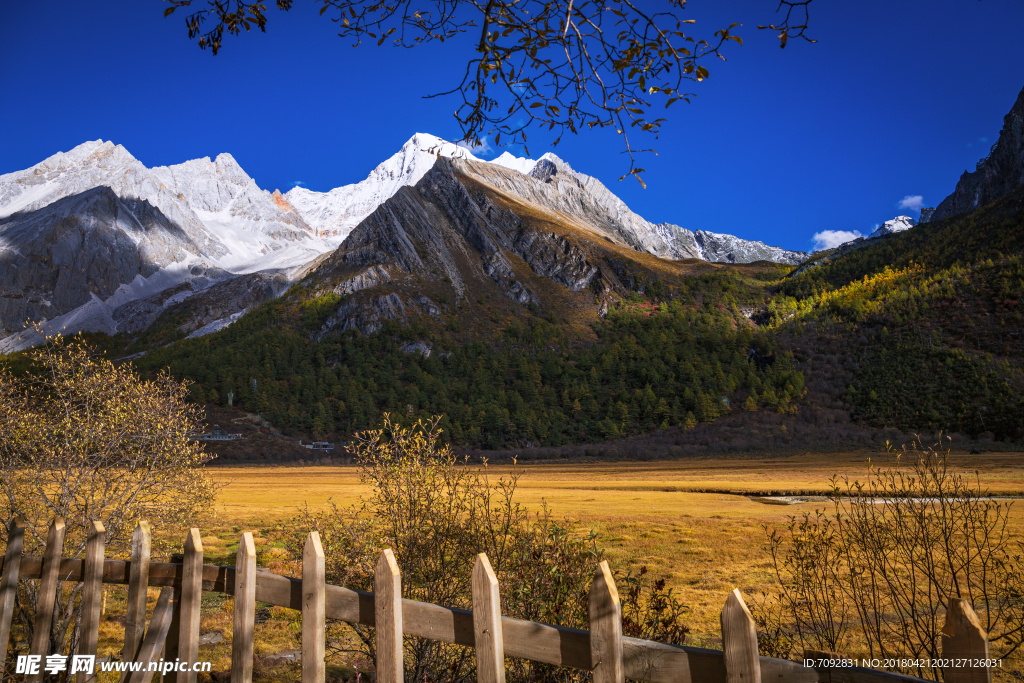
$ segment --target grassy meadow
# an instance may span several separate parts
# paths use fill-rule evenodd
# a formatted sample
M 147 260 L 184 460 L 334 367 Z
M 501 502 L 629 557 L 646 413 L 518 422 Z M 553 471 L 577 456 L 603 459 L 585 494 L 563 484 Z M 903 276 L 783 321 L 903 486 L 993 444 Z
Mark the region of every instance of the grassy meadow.
M 782 527 L 790 516 L 828 505 L 824 497 L 833 475 L 864 479 L 869 463 L 882 466 L 891 455 L 855 451 L 843 454 L 762 457 L 727 457 L 641 463 L 591 462 L 519 465 L 518 500 L 530 510 L 541 511 L 546 506 L 554 518 L 574 521 L 581 532 L 594 531 L 614 570 L 625 571 L 645 566 L 657 577 L 663 577 L 687 607 L 688 644 L 719 649 L 719 612 L 730 590 L 738 586 L 750 602 L 771 586 L 771 572 L 764 546 L 764 527 Z M 300 576 L 300 567 L 288 549 L 289 541 L 301 541 L 307 530 L 295 519 L 305 507 L 317 512 L 333 502 L 344 509 L 368 493 L 355 466 L 324 467 L 211 467 L 208 472 L 221 487 L 216 507 L 201 526 L 207 564 L 233 564 L 241 531 L 253 531 L 260 565 L 278 574 Z M 257 612 L 255 682 L 300 680 L 301 619 L 298 612 L 259 604 Z M 200 681 L 224 680 L 230 667 L 233 599 L 209 592 L 203 596 L 200 660 L 213 662 L 214 676 L 200 675 Z M 951 460 L 956 470 L 977 475 L 992 495 L 1020 497 L 1024 494 L 1024 453 L 990 453 L 979 455 L 953 454 Z M 109 586 L 98 654 L 116 657 L 123 641 L 125 588 Z M 1024 539 L 1024 503 L 1014 503 L 1011 522 L 1014 536 Z M 355 672 L 348 664 L 328 666 L 329 681 L 353 681 Z M 509 465 L 487 466 L 488 477 L 498 478 L 513 471 Z M 150 588 L 149 609 L 153 610 L 159 590 Z M 777 497 L 798 496 L 802 502 L 788 504 Z M 154 529 L 165 538 L 178 532 Z
M 730 457 L 644 463 L 581 462 L 561 464 L 525 464 L 516 467 L 522 474 L 517 491 L 519 501 L 532 510 L 541 511 L 545 503 L 555 517 L 577 521 L 582 529 L 596 531 L 613 569 L 624 570 L 645 566 L 657 576 L 664 576 L 689 607 L 690 643 L 714 647 L 718 642 L 718 614 L 729 590 L 736 586 L 749 596 L 770 586 L 770 571 L 764 549 L 764 525 L 782 526 L 787 517 L 827 505 L 822 499 L 786 504 L 758 497 L 791 494 L 813 498 L 827 493 L 833 473 L 855 479 L 866 476 L 869 457 L 873 465 L 881 465 L 891 458 L 883 453 L 856 453 L 778 457 Z M 260 530 L 261 543 L 274 545 L 284 535 L 301 537 L 306 530 L 286 525 L 306 505 L 313 511 L 333 502 L 344 508 L 367 492 L 354 466 L 289 468 L 269 467 L 210 468 L 209 472 L 222 487 L 212 528 L 217 532 L 204 537 L 209 552 L 234 552 L 239 530 Z M 995 495 L 1024 494 L 1024 454 L 951 455 L 954 467 L 964 472 L 978 472 L 982 485 Z M 1024 501 L 1015 505 L 1013 520 L 1015 533 L 1024 537 Z M 509 473 L 511 466 L 492 466 L 486 468 L 493 478 Z

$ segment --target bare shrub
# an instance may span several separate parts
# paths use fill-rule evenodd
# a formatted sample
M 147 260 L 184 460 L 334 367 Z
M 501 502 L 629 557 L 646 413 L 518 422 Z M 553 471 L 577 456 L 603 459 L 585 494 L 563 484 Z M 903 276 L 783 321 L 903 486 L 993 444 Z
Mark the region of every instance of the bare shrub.
M 129 364 L 116 365 L 95 356 L 82 343 L 70 343 L 58 336 L 28 354 L 32 371 L 17 376 L 0 367 L 0 495 L 6 524 L 19 517 L 26 527 L 25 553 L 41 555 L 50 522 L 60 516 L 67 523 L 63 554 L 67 558 L 82 557 L 92 520 L 98 520 L 105 525 L 108 556 L 126 551 L 135 523 L 142 518 L 167 531 L 191 525 L 197 516 L 211 508 L 215 489 L 200 467 L 211 458 L 198 442 L 187 439 L 188 434 L 201 429 L 201 412 L 187 400 L 188 386 L 163 373 L 151 382 L 138 379 Z M 79 585 L 60 594 L 51 634 L 51 652 L 64 652 L 75 634 Z M 19 596 L 19 614 L 26 634 L 30 637 L 35 600 L 35 582 L 23 582 Z
M 472 468 L 439 443 L 438 419 L 404 428 L 385 415 L 383 427 L 358 434 L 353 445 L 363 482 L 370 486 L 370 496 L 349 509 L 336 505 L 327 513 L 306 512 L 298 522 L 319 531 L 326 556 L 328 581 L 356 589 L 372 590 L 374 567 L 381 549 L 391 547 L 402 571 L 403 595 L 412 599 L 459 608 L 471 608 L 471 571 L 477 553 L 486 553 L 500 582 L 503 614 L 524 619 L 587 629 L 588 593 L 595 569 L 603 555 L 593 533 L 583 533 L 571 523 L 555 521 L 546 510 L 532 515 L 513 499 L 520 474 L 491 478 L 486 466 Z M 646 571 L 619 577 L 625 632 L 680 643 L 688 630 L 681 623 L 682 604 L 659 582 L 650 581 Z M 457 683 L 475 681 L 475 656 L 464 647 L 406 636 L 406 680 Z M 375 659 L 374 629 L 338 621 L 329 625 L 328 643 L 332 658 Z M 508 660 L 506 677 L 511 681 L 558 681 L 583 680 L 585 673 L 523 660 Z
M 783 533 L 766 527 L 768 545 L 779 590 L 776 599 L 780 610 L 773 626 L 783 625 L 801 646 L 853 654 L 860 649 L 869 657 L 883 659 L 935 659 L 941 657 L 940 638 L 949 599 L 965 598 L 972 604 L 990 638 L 992 658 L 1009 657 L 1018 651 L 1024 637 L 1024 546 L 1013 540 L 1007 527 L 1012 502 L 990 499 L 978 480 L 953 471 L 946 451 L 918 444 L 894 454 L 896 462 L 884 468 L 870 468 L 865 481 L 832 478 L 831 510 L 791 517 Z M 938 679 L 942 672 L 932 668 L 914 668 L 912 674 Z

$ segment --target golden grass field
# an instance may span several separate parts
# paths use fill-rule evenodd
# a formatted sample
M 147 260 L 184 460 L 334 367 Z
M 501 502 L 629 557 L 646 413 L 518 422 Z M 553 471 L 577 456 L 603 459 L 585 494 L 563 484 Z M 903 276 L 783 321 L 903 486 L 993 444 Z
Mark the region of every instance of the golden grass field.
M 517 468 L 521 475 L 517 491 L 519 503 L 538 511 L 546 503 L 555 517 L 573 519 L 582 530 L 595 530 L 613 568 L 622 571 L 646 566 L 658 577 L 663 577 L 687 606 L 688 644 L 720 648 L 718 614 L 731 588 L 739 587 L 749 601 L 772 584 L 764 543 L 765 527 L 781 527 L 788 517 L 828 505 L 822 500 L 786 505 L 760 502 L 755 494 L 790 492 L 809 496 L 827 493 L 832 474 L 864 479 L 869 464 L 884 465 L 889 456 L 864 453 L 694 459 L 648 463 L 588 463 L 528 464 Z M 304 507 L 320 511 L 332 500 L 343 509 L 368 492 L 354 467 L 211 467 L 208 472 L 221 487 L 215 513 L 201 524 L 207 562 L 231 563 L 242 531 L 252 531 L 263 562 L 277 573 L 298 575 L 296 563 L 283 547 L 286 536 L 301 541 L 308 530 L 292 522 Z M 300 614 L 276 607 L 268 609 L 270 618 L 256 626 L 256 682 L 300 680 L 299 663 L 286 660 L 300 648 Z M 1024 492 L 1024 453 L 950 456 L 954 469 L 977 475 L 990 493 L 1017 496 Z M 212 662 L 218 677 L 200 676 L 202 681 L 221 680 L 229 667 L 233 599 L 211 592 L 203 597 L 202 633 L 222 635 L 222 641 L 200 647 L 200 660 Z M 123 638 L 124 588 L 108 588 L 107 618 L 101 624 L 100 654 L 117 656 Z M 1011 527 L 1018 539 L 1024 537 L 1024 503 L 1013 506 Z M 345 666 L 331 665 L 328 680 L 352 682 L 354 672 Z M 489 466 L 488 475 L 496 478 L 511 471 L 508 466 Z M 154 607 L 158 589 L 150 589 L 150 610 Z
M 743 494 L 772 492 L 827 493 L 832 474 L 863 479 L 867 473 L 869 456 L 873 465 L 883 465 L 891 457 L 884 454 L 852 453 L 843 454 L 695 459 L 646 463 L 613 463 L 529 464 L 516 467 L 522 474 L 517 491 L 519 502 L 537 511 L 546 503 L 557 518 L 567 517 L 596 532 L 614 570 L 646 566 L 658 576 L 664 576 L 688 606 L 692 644 L 717 644 L 718 614 L 729 590 L 737 587 L 750 596 L 771 583 L 762 527 L 780 527 L 789 516 L 825 506 L 824 501 L 785 505 L 761 503 Z M 269 528 L 296 514 L 303 506 L 320 510 L 332 500 L 343 508 L 367 493 L 355 467 L 253 468 L 211 468 L 209 472 L 222 486 L 217 507 L 218 523 L 238 530 Z M 994 494 L 1019 495 L 1024 491 L 1024 454 L 951 455 L 951 463 L 960 471 L 979 474 L 982 485 Z M 1024 501 L 1014 506 L 1013 519 L 1014 533 L 1024 536 Z M 488 466 L 489 476 L 498 477 L 510 470 L 508 466 Z M 215 542 L 235 545 L 238 534 L 222 535 Z M 293 533 L 300 538 L 306 531 L 295 527 Z

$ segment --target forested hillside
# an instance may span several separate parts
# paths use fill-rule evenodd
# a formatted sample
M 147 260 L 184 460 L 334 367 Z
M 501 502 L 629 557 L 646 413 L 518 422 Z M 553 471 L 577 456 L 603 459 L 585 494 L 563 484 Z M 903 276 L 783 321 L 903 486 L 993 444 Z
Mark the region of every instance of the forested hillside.
M 822 444 L 840 448 L 836 429 L 876 443 L 878 434 L 949 431 L 974 439 L 1018 440 L 1024 437 L 1024 350 L 1022 344 L 1024 189 L 979 210 L 823 255 L 796 269 L 769 263 L 730 265 L 657 259 L 516 208 L 520 244 L 533 233 L 560 247 L 546 252 L 505 252 L 515 276 L 486 274 L 461 256 L 435 266 L 430 245 L 438 220 L 406 233 L 408 260 L 425 259 L 419 269 L 366 270 L 365 253 L 384 254 L 390 223 L 362 237 L 365 247 L 342 249 L 282 296 L 262 303 L 221 332 L 185 340 L 172 307 L 162 323 L 134 336 L 88 337 L 114 357 L 129 357 L 145 375 L 168 367 L 175 376 L 193 380 L 192 397 L 199 403 L 257 414 L 291 438 L 343 441 L 355 432 L 377 424 L 385 411 L 404 421 L 443 414 L 444 437 L 460 447 L 493 450 L 587 444 L 674 430 L 676 446 L 694 447 L 682 434 L 699 434 L 699 443 L 714 444 L 717 421 L 732 446 L 757 449 L 759 442 Z M 571 267 L 597 275 L 576 289 L 540 273 Z M 428 303 L 391 317 L 376 314 L 397 299 Z M 352 287 L 361 273 L 383 273 L 380 284 Z M 343 326 L 338 311 L 361 311 L 360 325 Z M 490 218 L 512 204 L 492 192 Z M 454 221 L 443 239 L 455 244 L 461 229 Z M 423 197 L 399 193 L 406 204 Z M 460 292 L 453 283 L 460 278 L 469 285 Z
M 1024 365 L 1024 315 L 1020 302 L 1024 292 L 1024 266 L 1020 260 L 1024 227 L 1024 190 L 1019 190 L 976 212 L 925 225 L 851 252 L 783 281 L 770 306 L 775 334 L 824 339 L 838 334 L 854 349 L 850 366 L 855 376 L 846 388 L 846 398 L 855 419 L 877 427 L 964 432 L 973 435 L 989 432 L 997 438 L 1024 437 Z
M 635 293 L 593 324 L 587 337 L 579 334 L 579 322 L 564 319 L 558 311 L 523 308 L 506 299 L 490 302 L 501 314 L 493 316 L 490 332 L 463 330 L 462 318 L 486 316 L 489 310 L 459 311 L 438 322 L 427 317 L 407 326 L 389 322 L 379 333 L 339 332 L 313 341 L 324 311 L 337 305 L 300 288 L 263 306 L 221 333 L 152 351 L 136 362 L 146 372 L 169 366 L 173 374 L 195 380 L 195 400 L 222 405 L 231 393 L 235 405 L 262 414 L 285 431 L 321 438 L 338 437 L 377 423 L 385 410 L 409 419 L 441 413 L 446 434 L 454 443 L 487 448 L 593 442 L 678 425 L 684 429 L 713 419 L 737 407 L 788 410 L 803 394 L 803 380 L 788 354 L 775 354 L 773 338 L 758 331 L 739 310 L 738 302 L 764 297 L 762 281 L 726 269 L 695 277 L 659 297 Z

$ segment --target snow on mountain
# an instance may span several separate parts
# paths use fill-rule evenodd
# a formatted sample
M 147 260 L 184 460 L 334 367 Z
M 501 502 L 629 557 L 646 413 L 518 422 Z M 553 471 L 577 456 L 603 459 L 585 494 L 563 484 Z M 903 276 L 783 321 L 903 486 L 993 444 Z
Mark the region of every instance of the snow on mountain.
M 489 163 L 476 158 L 468 150 L 429 134 L 417 133 L 362 181 L 322 193 L 296 187 L 284 195 L 259 188 L 230 154 L 191 160 L 177 165 L 148 168 L 121 146 L 98 139 L 54 155 L 28 169 L 0 176 L 0 338 L 0 353 L 39 341 L 21 331 L 25 320 L 45 321 L 48 330 L 140 331 L 157 319 L 162 309 L 201 292 L 228 292 L 216 298 L 226 326 L 267 291 L 279 292 L 340 245 L 350 232 L 402 187 L 416 185 L 441 157 L 451 157 L 463 171 L 506 193 L 555 211 L 580 227 L 637 250 L 672 259 L 689 258 L 742 263 L 763 259 L 796 264 L 806 255 L 726 235 L 646 221 L 595 178 L 579 172 L 551 152 L 534 161 L 505 152 Z M 227 283 L 238 276 L 278 278 L 233 308 Z M 889 231 L 904 229 L 895 219 Z M 203 329 L 219 327 L 206 320 Z
M 670 259 L 693 258 L 743 263 L 764 259 L 796 264 L 804 260 L 806 254 L 711 233 L 702 238 L 695 232 L 670 224 L 653 224 L 638 215 L 597 179 L 577 171 L 553 153 L 546 153 L 537 160 L 515 156 L 507 151 L 489 162 L 478 159 L 463 148 L 432 135 L 417 133 L 394 155 L 374 169 L 364 181 L 319 193 L 298 186 L 286 193 L 283 198 L 296 208 L 320 236 L 338 245 L 365 218 L 403 186 L 416 184 L 433 165 L 438 155 L 510 169 L 525 177 L 496 176 L 489 172 L 487 180 L 503 190 L 579 219 L 581 224 L 637 249 Z
M 635 249 L 670 259 L 696 258 L 713 262 L 747 263 L 759 260 L 768 260 L 795 265 L 801 263 L 809 254 L 770 246 L 764 243 L 700 230 L 692 231 L 670 223 L 653 224 L 634 212 L 616 195 L 597 179 L 575 170 L 566 162 L 553 153 L 546 153 L 536 161 L 517 157 L 506 152 L 490 163 L 524 173 L 550 187 L 553 191 L 545 194 L 513 177 L 499 180 L 502 189 L 574 217 Z M 595 209 L 604 216 L 595 216 Z
M 513 170 L 528 176 L 538 162 L 529 158 L 516 157 L 507 151 L 505 151 L 498 157 L 488 162 Z
M 102 186 L 110 187 L 119 197 L 145 200 L 158 209 L 171 221 L 175 223 L 194 244 L 197 249 L 214 258 L 227 254 L 192 211 L 165 188 L 149 170 L 120 145 L 98 140 L 81 144 L 67 153 L 59 152 L 27 170 L 0 175 L 0 219 L 42 208 L 60 199 Z
M 869 235 L 868 239 L 877 237 L 883 235 L 892 234 L 905 231 L 915 227 L 916 221 L 909 216 L 901 215 L 884 223 Z
M 700 250 L 701 258 L 707 261 L 723 263 L 748 263 L 761 260 L 798 265 L 810 255 L 804 252 L 796 252 L 769 245 L 760 241 L 746 240 L 730 235 L 698 230 L 693 233 Z
M 85 330 L 116 332 L 123 317 L 117 313 L 123 305 L 173 287 L 185 287 L 180 293 L 161 302 L 168 305 L 225 278 L 242 273 L 295 271 L 334 247 L 317 236 L 294 208 L 281 198 L 258 188 L 229 154 L 173 166 L 149 169 L 118 144 L 91 140 L 67 152 L 60 152 L 28 169 L 0 176 L 0 310 L 0 331 L 9 335 L 0 342 L 0 350 L 10 351 L 39 341 L 31 335 L 18 334 L 26 320 L 45 321 L 47 330 L 70 333 Z
M 318 237 L 296 209 L 277 192 L 273 193 L 260 189 L 252 178 L 247 175 L 230 154 L 222 153 L 212 162 L 208 157 L 189 161 L 173 166 L 152 168 L 152 173 L 180 199 L 185 201 L 202 222 L 227 249 L 227 254 L 217 260 L 217 265 L 232 272 L 243 273 L 300 266 L 321 253 L 331 250 L 332 246 Z
M 416 184 L 430 169 L 438 156 L 477 160 L 468 150 L 430 134 L 416 133 L 399 151 L 373 169 L 365 180 L 333 189 L 327 192 L 318 192 L 299 187 L 291 188 L 283 198 L 298 210 L 319 235 L 337 245 L 365 218 L 403 186 Z

